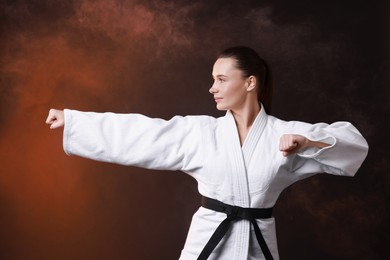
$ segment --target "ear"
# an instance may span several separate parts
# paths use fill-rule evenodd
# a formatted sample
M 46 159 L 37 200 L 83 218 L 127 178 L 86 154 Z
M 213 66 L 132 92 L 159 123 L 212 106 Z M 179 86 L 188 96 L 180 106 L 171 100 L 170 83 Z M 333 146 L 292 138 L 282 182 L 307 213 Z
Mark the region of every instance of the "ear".
M 253 91 L 256 87 L 256 77 L 252 76 L 249 76 L 247 80 L 247 90 L 248 92 Z

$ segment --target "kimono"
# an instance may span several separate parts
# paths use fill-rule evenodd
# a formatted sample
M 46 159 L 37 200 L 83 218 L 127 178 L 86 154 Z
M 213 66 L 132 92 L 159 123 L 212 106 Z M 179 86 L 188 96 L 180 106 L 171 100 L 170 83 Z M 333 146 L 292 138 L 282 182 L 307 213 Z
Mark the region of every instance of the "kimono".
M 96 160 L 151 169 L 178 170 L 186 173 L 197 180 L 199 194 L 232 205 L 249 208 L 272 208 L 283 189 L 295 182 L 318 173 L 328 173 L 336 175 L 353 176 L 360 167 L 368 152 L 367 142 L 352 124 L 345 122 L 311 124 L 297 121 L 284 121 L 267 114 L 262 106 L 243 144 L 241 146 L 234 118 L 229 110 L 225 116 L 217 118 L 209 116 L 176 116 L 169 120 L 151 118 L 138 114 L 122 114 L 83 112 L 66 109 L 63 142 L 64 151 L 69 155 L 75 155 Z M 234 223 L 222 240 L 210 255 L 209 259 L 228 260 L 265 259 L 249 221 L 241 220 Z M 189 260 L 196 259 L 220 223 L 226 218 L 226 214 L 200 207 L 193 216 L 185 244 L 180 256 L 180 260 Z M 320 141 L 330 145 L 324 148 L 308 148 L 299 153 L 284 157 L 279 150 L 279 141 L 282 134 L 298 134 L 314 141 Z M 256 220 L 263 236 L 274 258 L 279 260 L 274 218 Z

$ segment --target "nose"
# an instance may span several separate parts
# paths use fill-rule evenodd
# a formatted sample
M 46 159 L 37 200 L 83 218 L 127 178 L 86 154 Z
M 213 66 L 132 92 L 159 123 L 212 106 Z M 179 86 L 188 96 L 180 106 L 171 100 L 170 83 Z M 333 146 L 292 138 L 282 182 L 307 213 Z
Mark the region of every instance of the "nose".
M 214 94 L 218 92 L 215 86 L 215 84 L 214 82 L 212 86 L 209 90 L 209 93 Z

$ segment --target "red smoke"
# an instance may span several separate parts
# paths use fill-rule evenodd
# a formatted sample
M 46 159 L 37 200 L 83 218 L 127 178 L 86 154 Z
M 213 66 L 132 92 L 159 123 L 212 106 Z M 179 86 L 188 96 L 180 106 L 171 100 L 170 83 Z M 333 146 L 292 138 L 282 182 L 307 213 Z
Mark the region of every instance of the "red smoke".
M 61 132 L 49 130 L 43 122 L 50 107 L 67 107 L 87 110 L 116 109 L 123 103 L 137 104 L 137 86 L 145 88 L 154 83 L 148 74 L 148 81 L 140 72 L 152 59 L 156 64 L 163 53 L 175 49 L 189 46 L 191 42 L 188 36 L 190 21 L 185 17 L 192 9 L 191 5 L 183 7 L 179 13 L 174 6 L 167 4 L 159 5 L 157 9 L 152 6 L 137 4 L 131 1 L 100 1 L 79 1 L 73 6 L 58 2 L 58 9 L 54 2 L 4 5 L 3 11 L 13 25 L 5 30 L 1 60 L 1 72 L 8 80 L 1 98 L 8 102 L 2 104 L 1 119 L 0 153 L 2 164 L 0 179 L 0 205 L 2 209 L 0 241 L 2 245 L 0 256 L 15 259 L 76 259 L 87 259 L 126 258 L 130 255 L 138 259 L 146 257 L 129 251 L 132 245 L 149 254 L 142 246 L 136 244 L 138 240 L 126 229 L 134 231 L 135 226 L 129 224 L 135 221 L 140 222 L 137 216 L 131 217 L 126 210 L 137 197 L 131 198 L 131 194 L 142 194 L 139 185 L 126 184 L 126 193 L 122 192 L 123 175 L 119 180 L 120 172 L 130 173 L 133 169 L 103 165 L 81 159 L 68 157 L 62 152 Z M 181 238 L 177 243 L 178 248 L 166 249 L 178 256 L 188 224 L 183 227 L 179 229 Z M 130 204 L 124 208 L 120 203 L 110 210 L 104 202 L 119 199 Z M 129 223 L 128 227 L 120 227 L 115 223 L 119 221 Z M 148 56 L 138 50 L 141 46 L 148 51 Z M 56 12 L 55 19 L 49 12 Z M 107 172 L 113 176 L 107 177 Z

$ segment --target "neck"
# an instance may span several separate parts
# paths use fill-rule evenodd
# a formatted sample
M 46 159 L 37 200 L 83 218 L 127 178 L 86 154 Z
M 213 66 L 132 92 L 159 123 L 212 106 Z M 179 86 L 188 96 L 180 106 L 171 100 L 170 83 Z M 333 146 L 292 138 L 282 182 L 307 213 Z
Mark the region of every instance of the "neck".
M 236 125 L 240 140 L 242 146 L 250 129 L 256 117 L 260 111 L 260 106 L 258 102 L 255 102 L 249 106 L 249 105 L 239 110 L 231 110 L 231 112 L 235 120 Z
M 241 109 L 237 110 L 231 110 L 231 112 L 235 119 L 237 127 L 240 129 L 249 129 L 252 125 L 261 108 L 258 102 L 255 102 Z

